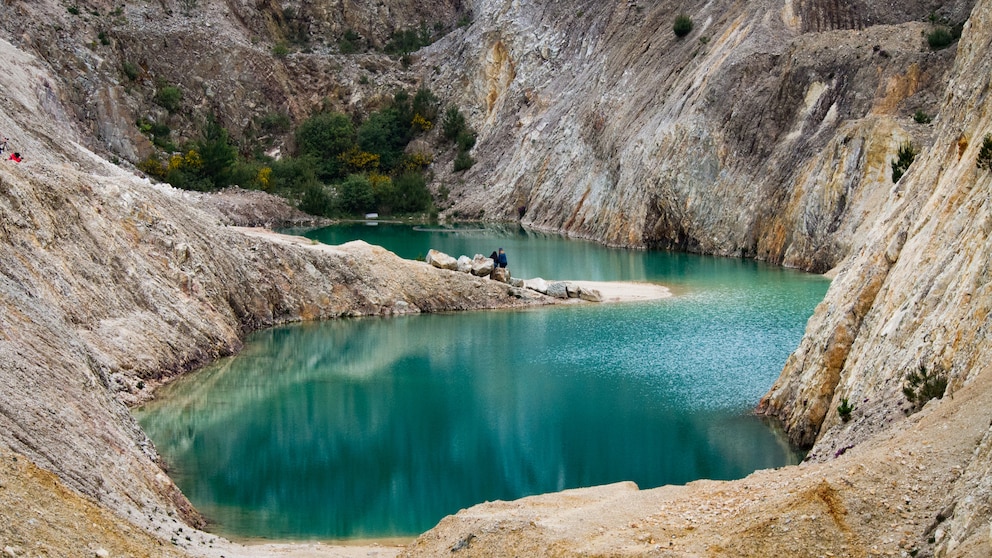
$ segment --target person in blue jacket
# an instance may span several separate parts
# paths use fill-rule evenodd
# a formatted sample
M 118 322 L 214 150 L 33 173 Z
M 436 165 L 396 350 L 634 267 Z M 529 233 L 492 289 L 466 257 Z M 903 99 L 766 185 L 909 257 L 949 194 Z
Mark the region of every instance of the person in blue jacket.
M 507 268 L 507 257 L 503 249 L 504 248 L 499 248 L 497 256 L 497 262 L 498 267 L 503 268 Z

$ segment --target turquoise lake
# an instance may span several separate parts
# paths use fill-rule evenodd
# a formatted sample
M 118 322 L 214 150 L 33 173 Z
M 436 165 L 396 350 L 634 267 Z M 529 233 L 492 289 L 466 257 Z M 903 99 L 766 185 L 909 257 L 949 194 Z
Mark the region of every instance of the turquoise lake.
M 161 389 L 158 399 L 135 412 L 170 468 L 171 476 L 218 533 L 235 538 L 334 539 L 414 536 L 434 526 L 441 518 L 476 503 L 627 480 L 646 488 L 695 480 L 740 478 L 755 470 L 795 463 L 800 458 L 770 426 L 750 412 L 774 381 L 830 283 L 822 277 L 745 260 L 617 249 L 514 229 L 450 230 L 383 224 L 374 227 L 358 224 L 306 232 L 306 236 L 334 244 L 360 238 L 412 259 L 434 248 L 455 256 L 506 250 L 512 275 L 526 278 L 648 281 L 670 286 L 675 297 L 646 303 L 588 304 L 537 309 L 339 320 L 274 328 L 251 335 L 243 351 Z

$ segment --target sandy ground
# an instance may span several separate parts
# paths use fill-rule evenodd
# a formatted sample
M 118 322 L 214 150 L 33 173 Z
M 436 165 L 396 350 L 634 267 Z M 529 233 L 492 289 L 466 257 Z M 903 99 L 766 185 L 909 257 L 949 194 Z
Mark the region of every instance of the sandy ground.
M 650 283 L 634 282 L 607 282 L 585 281 L 568 281 L 582 287 L 598 290 L 602 296 L 602 302 L 608 303 L 619 302 L 631 302 L 655 300 L 672 297 L 671 290 L 664 286 Z

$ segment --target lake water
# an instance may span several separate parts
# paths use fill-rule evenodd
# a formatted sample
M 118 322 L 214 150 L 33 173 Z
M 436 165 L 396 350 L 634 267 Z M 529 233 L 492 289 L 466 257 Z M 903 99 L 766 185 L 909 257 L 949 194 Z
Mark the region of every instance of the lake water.
M 829 284 L 824 278 L 744 260 L 622 250 L 511 229 L 451 232 L 381 224 L 376 227 L 353 225 L 311 232 L 307 235 L 334 244 L 360 237 L 412 259 L 434 247 L 455 256 L 506 249 L 513 276 L 600 280 L 641 280 L 669 285 L 677 296 L 655 302 L 341 320 L 276 328 L 253 334 L 240 355 L 220 361 L 161 390 L 159 399 L 136 412 L 140 422 L 170 466 L 170 474 L 193 503 L 227 536 L 296 539 L 333 539 L 412 536 L 431 528 L 442 517 L 479 502 L 627 480 L 646 488 L 695 480 L 740 478 L 755 470 L 793 463 L 799 458 L 773 430 L 749 412 L 774 381 Z

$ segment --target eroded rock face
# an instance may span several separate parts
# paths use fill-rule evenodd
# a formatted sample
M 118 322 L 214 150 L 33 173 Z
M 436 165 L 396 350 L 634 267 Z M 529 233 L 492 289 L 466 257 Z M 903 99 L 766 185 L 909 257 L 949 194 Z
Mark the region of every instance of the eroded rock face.
M 953 51 L 934 53 L 924 47 L 921 21 L 931 10 L 921 4 L 891 8 L 859 3 L 782 2 L 710 3 L 682 7 L 696 22 L 692 34 L 677 40 L 671 28 L 675 11 L 669 4 L 613 3 L 584 6 L 481 2 L 473 25 L 424 50 L 423 65 L 441 71 L 424 73 L 424 81 L 471 110 L 472 122 L 480 132 L 475 165 L 461 181 L 451 178 L 451 215 L 516 220 L 527 226 L 620 245 L 668 248 L 762 259 L 815 271 L 827 271 L 848 253 L 855 234 L 891 185 L 888 164 L 902 140 L 929 144 L 929 130 L 908 118 L 916 109 L 936 114 Z M 952 16 L 963 20 L 971 4 L 955 5 Z

